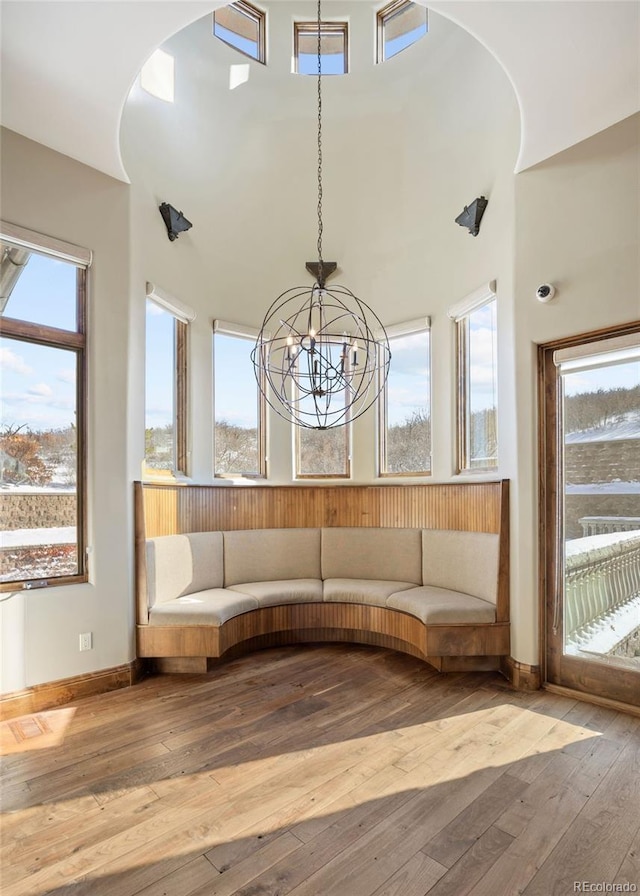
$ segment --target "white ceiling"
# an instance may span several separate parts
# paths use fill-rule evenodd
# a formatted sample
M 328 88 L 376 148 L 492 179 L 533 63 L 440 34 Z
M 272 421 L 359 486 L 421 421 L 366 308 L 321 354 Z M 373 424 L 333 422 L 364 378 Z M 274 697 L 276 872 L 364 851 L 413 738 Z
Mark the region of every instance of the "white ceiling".
M 0 120 L 4 126 L 126 182 L 128 178 L 120 157 L 119 133 L 122 110 L 133 81 L 149 54 L 178 30 L 222 4 L 213 0 L 52 0 L 2 0 L 2 100 Z M 640 110 L 640 3 L 635 0 L 510 0 L 434 0 L 428 6 L 468 30 L 497 58 L 511 80 L 521 109 L 521 145 L 516 170 L 523 170 Z

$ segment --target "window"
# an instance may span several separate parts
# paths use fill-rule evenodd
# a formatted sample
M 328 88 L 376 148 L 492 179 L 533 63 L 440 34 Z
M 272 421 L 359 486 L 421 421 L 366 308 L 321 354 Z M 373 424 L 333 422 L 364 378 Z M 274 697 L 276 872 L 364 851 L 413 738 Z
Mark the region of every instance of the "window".
M 396 0 L 377 12 L 377 63 L 383 62 L 417 41 L 427 33 L 428 27 L 428 16 L 427 9 L 421 5 L 403 0 Z
M 2 387 L 0 394 L 0 482 L 3 486 L 0 508 L 4 528 L 0 550 L 0 577 L 2 590 L 86 581 L 85 483 L 86 307 L 87 269 L 91 260 L 91 252 L 3 223 L 0 238 L 0 286 Z
M 350 461 L 351 423 L 323 430 L 294 426 L 295 478 L 348 478 L 350 474 Z M 335 397 L 332 402 L 332 407 L 336 406 Z
M 174 99 L 174 57 L 160 49 L 156 49 L 142 67 L 140 75 L 140 86 L 148 93 L 157 98 L 173 103 Z
M 213 14 L 213 34 L 225 43 L 261 63 L 266 63 L 266 43 L 265 39 L 266 25 L 266 14 L 244 0 L 238 0 L 230 5 L 217 9 Z
M 146 320 L 145 396 L 145 475 L 162 474 L 166 475 L 187 474 L 187 350 L 188 324 L 195 316 L 194 311 L 148 282 L 147 287 Z
M 412 322 L 395 326 L 387 329 L 391 356 L 388 378 L 379 403 L 379 470 L 381 476 L 398 475 L 425 475 L 431 472 L 430 364 L 430 320 L 423 318 Z
M 457 390 L 458 472 L 486 471 L 496 469 L 498 464 L 497 409 L 497 303 L 494 282 L 488 287 L 479 290 L 449 311 L 456 324 L 457 362 Z
M 346 22 L 320 22 L 320 63 L 322 75 L 345 74 L 348 70 L 348 26 Z M 294 56 L 295 72 L 301 74 L 318 75 L 318 21 L 314 22 L 294 22 Z
M 251 355 L 258 333 L 251 328 L 217 320 L 214 324 L 213 355 L 214 363 L 214 476 L 219 477 L 241 476 L 247 478 L 266 477 L 266 439 L 265 424 L 266 412 L 264 400 L 257 385 Z

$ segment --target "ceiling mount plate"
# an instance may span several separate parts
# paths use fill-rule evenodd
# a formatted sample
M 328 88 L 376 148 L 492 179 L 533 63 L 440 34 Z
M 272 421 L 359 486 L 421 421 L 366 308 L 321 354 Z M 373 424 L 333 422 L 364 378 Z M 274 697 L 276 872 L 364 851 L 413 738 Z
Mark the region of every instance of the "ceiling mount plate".
M 323 288 L 327 279 L 334 274 L 337 269 L 337 262 L 333 262 L 323 261 L 321 266 L 319 262 L 306 262 L 305 266 L 307 271 L 312 275 L 320 287 Z M 322 267 L 322 279 L 320 275 L 320 267 Z

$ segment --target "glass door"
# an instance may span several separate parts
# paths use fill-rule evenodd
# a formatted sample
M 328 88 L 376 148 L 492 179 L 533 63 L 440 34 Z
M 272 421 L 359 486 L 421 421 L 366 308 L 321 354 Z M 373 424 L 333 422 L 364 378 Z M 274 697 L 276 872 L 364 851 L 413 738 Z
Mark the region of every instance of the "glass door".
M 543 499 L 543 549 L 545 677 L 549 683 L 640 706 L 640 330 L 628 328 L 613 335 L 571 340 L 542 348 L 542 424 L 541 491 Z

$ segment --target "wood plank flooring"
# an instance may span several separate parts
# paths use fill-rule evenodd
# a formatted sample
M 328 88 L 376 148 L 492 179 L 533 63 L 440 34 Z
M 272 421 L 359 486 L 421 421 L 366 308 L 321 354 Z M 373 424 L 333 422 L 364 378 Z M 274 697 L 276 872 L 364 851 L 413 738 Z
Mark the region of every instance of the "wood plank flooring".
M 494 673 L 440 673 L 412 657 L 372 647 L 325 645 L 264 650 L 220 665 L 206 675 L 152 676 L 136 686 L 7 723 L 3 735 L 1 886 L 3 896 L 395 896 L 561 896 L 575 892 L 574 881 L 640 886 L 640 718 L 545 692 L 517 692 Z

